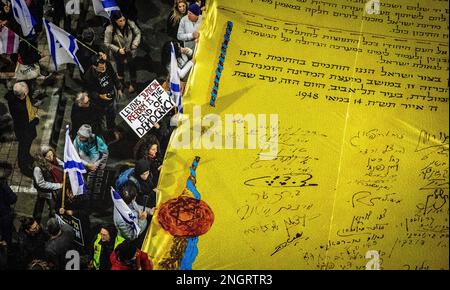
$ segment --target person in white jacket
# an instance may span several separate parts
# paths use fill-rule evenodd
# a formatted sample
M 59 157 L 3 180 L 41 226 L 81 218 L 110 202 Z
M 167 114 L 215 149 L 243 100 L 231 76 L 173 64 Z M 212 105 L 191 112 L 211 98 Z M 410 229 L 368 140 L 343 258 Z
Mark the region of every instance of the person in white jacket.
M 137 225 L 139 228 L 139 235 L 122 216 L 117 208 L 114 206 L 113 217 L 114 224 L 117 230 L 119 235 L 125 239 L 130 240 L 135 240 L 139 237 L 145 237 L 145 231 L 148 225 L 147 220 L 147 214 L 149 213 L 150 209 L 143 210 L 144 208 L 136 203 L 137 189 L 133 186 L 129 184 L 125 184 L 120 193 L 123 200 L 127 205 L 132 212 L 137 218 Z
M 174 46 L 178 69 L 177 70 L 178 75 L 181 81 L 186 82 L 188 78 L 190 72 L 195 64 L 195 60 L 193 58 L 193 50 L 187 47 L 180 47 L 180 43 L 174 42 L 166 42 L 163 46 L 162 50 L 161 61 L 162 65 L 166 68 L 166 72 L 170 79 L 170 73 L 171 51 L 171 44 L 173 43 Z
M 181 19 L 180 24 L 178 30 L 177 39 L 184 42 L 184 47 L 188 47 L 194 51 L 196 44 L 200 36 L 198 29 L 201 23 L 202 19 L 201 11 L 200 7 L 196 4 L 191 4 L 188 9 L 188 14 Z

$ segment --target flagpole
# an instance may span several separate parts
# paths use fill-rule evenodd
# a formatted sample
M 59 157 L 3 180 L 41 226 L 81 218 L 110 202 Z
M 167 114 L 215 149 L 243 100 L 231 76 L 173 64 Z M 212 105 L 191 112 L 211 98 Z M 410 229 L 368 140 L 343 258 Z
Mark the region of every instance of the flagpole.
M 62 201 L 61 208 L 65 209 L 64 208 L 65 202 L 65 195 L 66 179 L 66 174 L 67 176 L 65 169 L 66 168 L 63 168 L 64 172 L 63 178 L 62 193 Z M 69 129 L 69 125 L 66 125 L 66 134 L 68 134 Z M 65 160 L 64 161 L 65 163 Z
M 40 49 L 37 48 L 29 42 L 24 38 L 22 37 L 18 34 L 16 32 L 16 35 L 18 35 L 19 39 L 23 40 L 25 42 L 31 47 L 36 50 L 39 54 L 43 54 L 38 50 Z
M 62 190 L 62 201 L 61 208 L 64 209 L 65 198 L 65 194 L 66 178 L 66 172 L 64 171 L 63 181 Z
M 82 42 L 76 38 L 75 39 L 76 41 L 86 48 L 92 52 L 96 54 L 98 54 L 100 53 L 92 49 Z

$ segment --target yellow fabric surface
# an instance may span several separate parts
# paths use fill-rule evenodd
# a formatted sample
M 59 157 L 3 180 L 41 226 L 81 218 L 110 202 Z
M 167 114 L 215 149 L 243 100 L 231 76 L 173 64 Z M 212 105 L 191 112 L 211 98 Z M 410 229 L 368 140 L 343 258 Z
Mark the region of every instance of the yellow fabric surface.
M 201 157 L 196 173 L 196 188 L 215 214 L 211 230 L 198 238 L 198 252 L 192 269 L 364 269 L 375 263 L 382 269 L 449 269 L 448 224 L 448 153 L 449 147 L 448 84 L 448 6 L 444 1 L 381 1 L 380 14 L 366 14 L 365 1 L 263 0 L 210 0 L 201 25 L 195 66 L 190 75 L 183 100 L 185 117 L 191 121 L 174 131 L 164 162 L 159 184 L 158 207 L 168 200 L 183 193 L 189 173 L 189 168 L 195 156 Z M 193 117 L 195 105 L 201 106 L 201 117 L 211 114 L 220 115 L 223 124 L 227 114 L 278 114 L 278 154 L 275 160 L 261 160 L 260 156 L 268 151 L 261 149 L 205 149 L 204 141 L 194 140 L 184 150 L 174 143 L 181 133 L 189 132 L 192 140 L 196 134 Z M 183 252 L 183 239 L 173 237 L 160 226 L 156 212 L 142 249 L 149 254 L 156 269 L 167 269 L 161 262 L 170 260 L 172 267 L 178 269 Z M 215 107 L 209 105 L 227 21 L 234 23 L 227 49 Z M 225 129 L 209 128 L 217 133 L 221 144 L 225 144 Z M 211 135 L 206 124 L 202 130 L 203 136 Z M 234 123 L 243 124 L 242 118 L 236 117 Z

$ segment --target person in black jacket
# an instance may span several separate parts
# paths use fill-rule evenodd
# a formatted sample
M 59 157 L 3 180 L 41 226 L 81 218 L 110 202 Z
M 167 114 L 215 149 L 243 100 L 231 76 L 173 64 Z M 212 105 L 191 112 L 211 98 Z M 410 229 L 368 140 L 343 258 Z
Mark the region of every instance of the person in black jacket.
M 21 269 L 25 269 L 33 260 L 37 259 L 44 260 L 45 258 L 45 244 L 50 238 L 48 234 L 39 224 L 35 219 L 26 217 L 21 220 L 21 225 L 18 234 L 18 240 L 19 252 L 17 257 L 18 261 L 18 264 Z
M 66 259 L 65 256 L 68 251 L 75 249 L 74 245 L 75 233 L 73 229 L 69 226 L 65 224 L 60 225 L 56 219 L 57 218 L 50 218 L 47 223 L 47 230 L 50 235 L 50 239 L 45 246 L 45 251 L 46 259 L 55 269 L 64 270 L 65 268 Z
M 7 246 L 11 245 L 12 233 L 14 229 L 13 222 L 13 210 L 11 209 L 11 205 L 15 204 L 17 200 L 17 195 L 12 191 L 7 182 L 6 178 L 0 175 L 0 241 L 5 241 Z
M 75 101 L 72 106 L 71 115 L 71 131 L 70 131 L 72 139 L 76 139 L 75 138 L 79 129 L 83 124 L 87 124 L 91 126 L 93 133 L 100 136 L 104 136 L 101 127 L 101 115 L 98 110 L 91 102 L 90 98 L 86 92 L 82 92 L 76 95 Z
M 92 65 L 86 73 L 84 77 L 86 81 L 86 88 L 88 91 L 89 95 L 94 103 L 100 110 L 101 114 L 106 120 L 106 128 L 109 133 L 113 133 L 115 129 L 115 119 L 117 111 L 117 106 L 116 99 L 122 97 L 122 85 L 110 62 L 98 57 L 95 54 L 92 59 Z
M 159 141 L 156 136 L 150 134 L 146 134 L 145 136 L 138 141 L 134 148 L 134 155 L 136 160 L 143 159 L 147 160 L 149 162 L 149 166 L 152 178 L 152 182 L 156 187 L 158 183 L 160 172 L 161 171 L 163 158 L 159 151 L 160 145 Z
M 8 92 L 5 96 L 7 100 L 10 113 L 13 119 L 14 129 L 15 135 L 19 143 L 18 146 L 18 165 L 22 174 L 32 178 L 33 171 L 32 167 L 33 159 L 30 153 L 30 149 L 33 141 L 37 136 L 36 127 L 39 122 L 39 120 L 36 114 L 36 109 L 32 107 L 28 92 L 28 86 L 23 82 L 14 83 L 13 91 Z

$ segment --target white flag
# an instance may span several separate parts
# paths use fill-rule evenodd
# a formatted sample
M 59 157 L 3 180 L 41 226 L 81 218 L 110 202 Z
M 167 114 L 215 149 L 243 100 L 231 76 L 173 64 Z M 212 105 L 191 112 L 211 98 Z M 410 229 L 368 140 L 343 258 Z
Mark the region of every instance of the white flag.
M 6 27 L 0 27 L 0 54 L 5 54 L 10 55 L 18 52 L 19 40 L 19 36 L 16 34 L 11 30 Z
M 127 224 L 133 232 L 135 237 L 139 236 L 140 230 L 140 229 L 137 223 L 138 218 L 123 200 L 118 192 L 114 190 L 115 189 L 111 187 L 111 194 L 114 206 L 115 207 L 122 218 Z
M 111 12 L 116 10 L 120 11 L 120 9 L 115 0 L 93 0 L 93 6 L 95 15 L 102 16 L 108 19 L 110 19 Z
M 170 74 L 170 83 L 169 94 L 171 97 L 173 101 L 177 106 L 178 108 L 178 112 L 183 113 L 182 100 L 181 90 L 180 79 L 178 72 L 178 65 L 176 57 L 173 43 L 171 43 L 171 53 Z
M 86 191 L 82 174 L 86 172 L 86 170 L 73 144 L 69 135 L 69 130 L 67 125 L 66 130 L 65 144 L 64 151 L 64 172 L 68 174 L 71 185 L 72 191 L 74 195 L 78 195 L 82 194 Z
M 80 71 L 84 73 L 84 70 L 77 58 L 76 53 L 78 50 L 78 46 L 75 37 L 59 27 L 45 19 L 43 19 L 44 25 L 46 29 L 48 44 L 52 57 L 55 67 L 56 71 L 60 65 L 68 63 L 73 63 L 79 65 Z
M 34 28 L 35 24 L 36 23 L 34 18 L 31 14 L 24 0 L 11 0 L 13 15 L 18 24 L 20 25 L 23 33 L 25 37 L 31 36 L 35 34 Z

